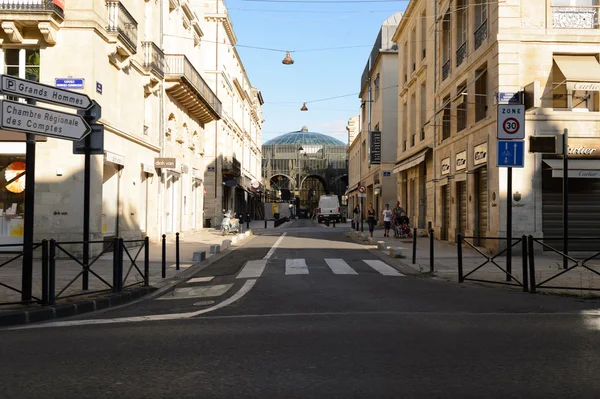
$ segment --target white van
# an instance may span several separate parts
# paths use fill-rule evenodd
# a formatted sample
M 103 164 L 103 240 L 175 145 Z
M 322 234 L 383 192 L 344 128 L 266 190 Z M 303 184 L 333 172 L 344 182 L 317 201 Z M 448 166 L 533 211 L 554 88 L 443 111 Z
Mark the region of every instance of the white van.
M 322 223 L 323 221 L 327 219 L 331 221 L 334 220 L 339 223 L 341 215 L 340 213 L 341 211 L 338 196 L 336 195 L 321 195 L 319 201 L 319 207 L 317 210 L 317 215 L 318 223 Z

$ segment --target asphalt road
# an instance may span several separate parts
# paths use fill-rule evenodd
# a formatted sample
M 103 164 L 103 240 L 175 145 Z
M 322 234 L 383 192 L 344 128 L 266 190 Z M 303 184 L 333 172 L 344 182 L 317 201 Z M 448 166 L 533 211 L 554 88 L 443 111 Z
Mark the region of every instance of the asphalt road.
M 317 227 L 309 221 L 298 221 L 272 235 L 259 235 L 163 297 L 104 312 L 37 327 L 0 331 L 0 398 L 422 398 L 596 398 L 600 396 L 599 372 L 600 302 L 526 293 L 412 277 L 409 271 L 345 238 L 346 227 Z

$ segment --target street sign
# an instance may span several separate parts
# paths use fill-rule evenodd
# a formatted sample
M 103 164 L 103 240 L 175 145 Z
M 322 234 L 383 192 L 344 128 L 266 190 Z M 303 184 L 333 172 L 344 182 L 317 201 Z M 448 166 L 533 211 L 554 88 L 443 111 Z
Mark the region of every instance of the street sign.
M 498 140 L 497 163 L 497 167 L 507 167 L 524 168 L 524 141 L 520 140 Z
M 34 99 L 43 102 L 80 109 L 89 109 L 92 105 L 92 101 L 87 95 L 58 88 L 48 85 L 7 75 L 0 75 L 0 92 L 9 95 Z
M 360 198 L 365 198 L 367 197 L 366 193 L 359 193 L 358 196 Z
M 499 104 L 497 107 L 497 138 L 505 140 L 523 140 L 525 137 L 525 110 L 524 105 Z
M 521 104 L 520 92 L 501 92 L 497 93 L 497 102 L 501 104 Z
M 359 185 L 359 188 L 358 189 L 359 193 L 365 193 L 366 191 L 366 187 L 363 185 Z
M 89 135 L 90 145 L 90 155 L 104 155 L 104 149 L 103 145 L 104 141 L 104 125 L 98 124 L 91 125 L 92 131 Z M 81 140 L 79 141 L 73 141 L 73 154 L 85 154 L 85 140 Z
M 81 78 L 55 78 L 55 87 L 63 89 L 84 89 L 85 79 Z
M 80 140 L 91 132 L 91 128 L 80 115 L 51 110 L 9 100 L 0 100 L 0 127 L 4 129 L 16 131 L 69 140 Z

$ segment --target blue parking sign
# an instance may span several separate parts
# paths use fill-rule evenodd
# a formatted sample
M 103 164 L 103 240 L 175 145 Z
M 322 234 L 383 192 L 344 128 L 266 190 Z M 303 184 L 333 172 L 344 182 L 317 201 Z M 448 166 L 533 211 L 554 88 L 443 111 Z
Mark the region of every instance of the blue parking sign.
M 497 155 L 497 167 L 505 167 L 524 168 L 524 157 L 525 151 L 524 140 L 498 140 Z

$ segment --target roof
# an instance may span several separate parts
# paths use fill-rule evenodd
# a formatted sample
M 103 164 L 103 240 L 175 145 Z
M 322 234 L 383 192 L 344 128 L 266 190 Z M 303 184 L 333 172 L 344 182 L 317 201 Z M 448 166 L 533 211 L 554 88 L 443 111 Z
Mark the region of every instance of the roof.
M 309 132 L 307 127 L 305 125 L 301 130 L 288 133 L 282 135 L 274 138 L 262 144 L 265 145 L 317 145 L 340 146 L 346 147 L 346 144 L 332 137 L 319 133 L 313 132 Z

